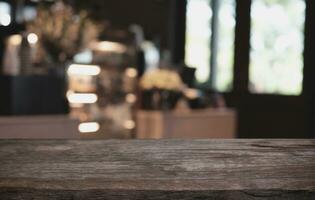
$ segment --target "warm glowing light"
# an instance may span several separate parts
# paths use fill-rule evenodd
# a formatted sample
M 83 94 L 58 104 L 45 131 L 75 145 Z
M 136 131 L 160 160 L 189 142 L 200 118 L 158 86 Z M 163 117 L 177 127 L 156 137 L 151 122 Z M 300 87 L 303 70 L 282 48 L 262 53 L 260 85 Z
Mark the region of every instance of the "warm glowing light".
M 71 75 L 79 75 L 94 76 L 99 75 L 101 71 L 100 67 L 96 65 L 92 65 L 76 64 L 71 64 L 68 69 L 68 74 Z
M 100 128 L 100 124 L 96 122 L 87 122 L 79 124 L 79 127 L 78 128 L 80 133 L 92 133 L 97 132 Z
M 96 94 L 90 93 L 76 93 L 68 92 L 67 97 L 69 102 L 73 104 L 92 104 L 97 102 L 98 98 Z
M 137 99 L 136 95 L 131 93 L 129 94 L 127 94 L 126 97 L 126 101 L 129 103 L 135 103 Z
M 10 36 L 8 40 L 9 44 L 16 46 L 20 45 L 22 41 L 22 36 L 17 34 L 15 35 Z
M 138 73 L 136 69 L 134 68 L 127 68 L 125 72 L 127 76 L 131 78 L 135 78 L 136 77 Z
M 29 35 L 28 33 L 27 40 L 30 44 L 36 44 L 38 40 L 38 36 L 34 33 L 30 33 Z
M 130 130 L 135 128 L 135 122 L 132 120 L 128 120 L 124 122 L 124 126 L 125 128 Z
M 199 97 L 199 93 L 198 90 L 194 89 L 189 89 L 191 88 L 187 89 L 184 91 L 185 96 L 190 99 L 195 99 Z
M 11 22 L 11 16 L 8 14 L 1 14 L 0 17 L 0 25 L 4 26 L 8 26 Z
M 98 42 L 92 43 L 91 48 L 94 50 L 98 51 L 111 52 L 122 53 L 126 52 L 127 48 L 125 45 L 115 42 L 105 41 L 101 41 L 103 42 Z
M 81 108 L 85 105 L 84 104 L 72 103 L 71 106 L 71 108 Z

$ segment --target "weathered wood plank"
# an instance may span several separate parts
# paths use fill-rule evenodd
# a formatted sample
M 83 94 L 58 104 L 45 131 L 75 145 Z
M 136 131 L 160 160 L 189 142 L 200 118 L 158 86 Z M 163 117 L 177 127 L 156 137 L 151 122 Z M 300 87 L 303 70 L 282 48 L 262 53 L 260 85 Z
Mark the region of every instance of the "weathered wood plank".
M 117 199 L 275 199 L 315 199 L 315 140 L 142 140 L 111 140 L 107 141 L 89 140 L 0 140 L 0 199 Z

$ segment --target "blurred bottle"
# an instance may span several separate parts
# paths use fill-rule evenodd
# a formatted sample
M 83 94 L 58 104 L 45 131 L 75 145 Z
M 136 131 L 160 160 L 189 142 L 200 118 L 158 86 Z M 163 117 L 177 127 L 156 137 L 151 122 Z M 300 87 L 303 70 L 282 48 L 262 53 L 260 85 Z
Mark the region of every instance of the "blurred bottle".
M 27 34 L 23 34 L 22 38 L 21 45 L 19 53 L 20 63 L 20 74 L 25 75 L 33 74 L 32 73 L 31 55 L 31 48 L 27 38 Z
M 134 34 L 136 53 L 136 62 L 138 74 L 139 79 L 142 75 L 143 75 L 146 67 L 145 58 L 144 52 L 142 48 L 142 45 L 144 41 L 144 35 L 142 27 L 138 25 L 135 24 L 130 26 L 130 31 Z
M 19 34 L 14 34 L 16 35 L 12 35 L 7 38 L 6 43 L 5 51 L 3 61 L 3 74 L 6 75 L 18 75 L 20 72 L 21 60 L 19 59 L 20 57 L 20 52 L 22 40 L 22 36 Z

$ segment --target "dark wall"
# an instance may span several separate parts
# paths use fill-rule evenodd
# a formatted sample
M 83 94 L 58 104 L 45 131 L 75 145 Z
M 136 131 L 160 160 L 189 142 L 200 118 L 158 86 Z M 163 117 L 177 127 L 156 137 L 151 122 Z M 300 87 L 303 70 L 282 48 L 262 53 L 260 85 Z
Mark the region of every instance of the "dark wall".
M 185 50 L 185 46 L 186 4 L 186 0 L 111 0 L 80 0 L 82 1 L 67 0 L 73 3 L 76 7 L 80 8 L 89 9 L 93 16 L 97 19 L 101 20 L 108 19 L 114 27 L 126 29 L 131 24 L 138 24 L 143 27 L 147 39 L 152 40 L 159 43 L 162 49 L 167 49 L 171 51 L 172 55 L 172 61 L 177 64 L 184 60 Z
M 82 8 L 88 8 L 91 12 L 94 17 L 101 20 L 106 19 L 110 21 L 112 26 L 118 28 L 127 28 L 131 24 L 137 24 L 141 25 L 144 29 L 147 38 L 152 40 L 155 39 L 160 39 L 162 47 L 168 47 L 169 34 L 168 36 L 169 23 L 170 5 L 173 0 L 134 0 L 130 1 L 126 0 L 83 0 L 81 1 L 74 1 L 75 5 Z

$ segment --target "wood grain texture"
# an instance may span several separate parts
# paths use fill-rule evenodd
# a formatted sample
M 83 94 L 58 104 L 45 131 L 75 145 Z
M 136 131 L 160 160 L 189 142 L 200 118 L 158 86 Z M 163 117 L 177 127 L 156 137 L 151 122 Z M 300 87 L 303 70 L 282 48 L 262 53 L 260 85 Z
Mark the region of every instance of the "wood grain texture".
M 31 199 L 73 199 L 77 200 L 90 199 L 233 199 L 284 199 L 315 200 L 315 140 L 141 140 L 110 140 L 106 141 L 94 140 L 0 140 L 0 200 Z

